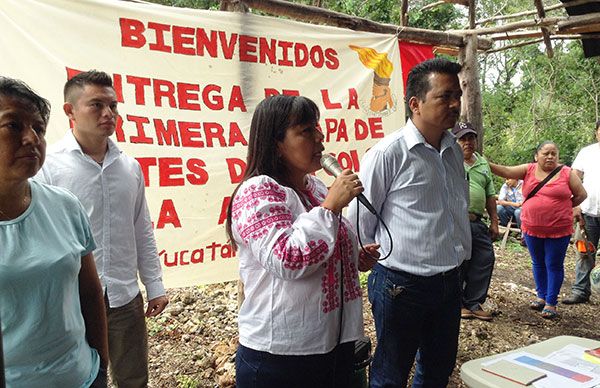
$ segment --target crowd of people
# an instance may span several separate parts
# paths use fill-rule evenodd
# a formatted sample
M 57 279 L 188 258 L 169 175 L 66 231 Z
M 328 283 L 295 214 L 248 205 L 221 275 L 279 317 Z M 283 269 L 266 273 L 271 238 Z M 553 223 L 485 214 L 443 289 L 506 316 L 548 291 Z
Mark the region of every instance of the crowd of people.
M 348 387 L 353 374 L 355 342 L 363 337 L 363 303 L 358 271 L 370 271 L 367 286 L 378 341 L 370 368 L 370 387 L 406 387 L 414 364 L 413 387 L 446 387 L 456 364 L 460 319 L 493 320 L 491 312 L 484 309 L 495 260 L 492 242 L 498 236 L 500 224 L 509 227 L 512 220 L 521 229 L 532 260 L 537 297 L 529 307 L 548 319 L 557 318 L 558 295 L 564 278 L 563 263 L 575 221 L 579 222 L 596 248 L 600 234 L 600 168 L 600 121 L 596 126 L 597 143 L 582 149 L 571 168 L 560 164 L 558 145 L 547 140 L 536 149 L 533 162 L 511 167 L 491 163 L 477 151 L 478 131 L 469 122 L 459 122 L 462 93 L 458 77 L 461 65 L 439 57 L 418 64 L 409 72 L 406 90 L 407 125 L 385 137 L 364 155 L 360 176 L 347 169 L 340 172 L 328 189 L 313 173 L 320 169 L 324 148 L 317 104 L 305 97 L 279 95 L 262 100 L 254 111 L 249 134 L 247 167 L 229 205 L 225 230 L 238 251 L 240 276 L 245 296 L 238 315 L 239 343 L 236 358 L 236 387 Z M 139 165 L 111 140 L 118 114 L 117 97 L 109 74 L 93 70 L 78 74 L 65 83 L 63 110 L 73 126 L 46 154 L 45 134 L 51 105 L 21 81 L 0 77 L 0 309 L 4 371 L 7 387 L 107 387 L 107 373 L 117 387 L 144 387 L 148 385 L 148 350 L 145 318 L 160 314 L 168 304 Z M 586 303 L 591 296 L 589 274 L 595 263 L 593 255 L 581 255 L 576 268 L 576 281 L 565 304 Z M 364 194 L 377 213 L 368 212 L 352 199 Z M 497 199 L 492 173 L 507 179 Z M 137 281 L 138 275 L 144 285 L 148 301 L 146 309 Z M 348 206 L 348 219 L 341 213 Z

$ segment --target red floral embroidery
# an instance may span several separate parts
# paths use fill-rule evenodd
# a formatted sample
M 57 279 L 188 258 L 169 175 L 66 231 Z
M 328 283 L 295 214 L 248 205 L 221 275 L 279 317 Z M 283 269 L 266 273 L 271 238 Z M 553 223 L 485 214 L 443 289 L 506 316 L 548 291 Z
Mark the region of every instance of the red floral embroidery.
M 285 269 L 297 270 L 302 269 L 310 265 L 321 262 L 329 249 L 327 243 L 322 240 L 316 241 L 308 241 L 305 247 L 301 248 L 297 246 L 288 246 L 289 234 L 283 233 L 278 239 L 273 248 L 273 254 L 283 261 Z

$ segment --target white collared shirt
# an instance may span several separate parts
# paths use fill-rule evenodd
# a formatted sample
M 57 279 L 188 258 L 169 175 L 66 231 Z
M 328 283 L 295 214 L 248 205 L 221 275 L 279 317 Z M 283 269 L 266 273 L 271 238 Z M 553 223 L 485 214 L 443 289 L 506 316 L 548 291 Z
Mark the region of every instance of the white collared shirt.
M 600 216 L 600 169 L 598 166 L 600 163 L 600 141 L 599 143 L 595 143 L 582 148 L 576 157 L 572 165 L 572 168 L 583 172 L 583 185 L 587 193 L 587 197 L 580 205 L 582 212 L 590 216 L 596 217 Z
M 440 151 L 429 145 L 410 119 L 404 128 L 387 136 L 366 153 L 361 163 L 360 178 L 365 189 L 364 194 L 378 211 L 389 229 L 393 240 L 393 251 L 388 259 L 380 262 L 386 267 L 422 276 L 430 276 L 453 269 L 469 258 L 471 247 L 471 235 L 468 214 L 469 187 L 465 177 L 462 151 L 455 138 L 449 131 L 442 135 Z M 363 243 L 379 243 L 382 256 L 387 255 L 391 248 L 390 240 L 385 229 L 375 216 L 361 206 L 359 227 Z M 352 223 L 356 223 L 356 200 L 349 207 L 348 218 Z
M 145 197 L 144 178 L 140 167 L 137 161 L 121 152 L 114 142 L 108 138 L 108 149 L 103 163 L 99 164 L 82 151 L 72 132 L 68 131 L 63 139 L 51 147 L 41 171 L 36 175 L 36 179 L 49 184 L 66 188 L 76 195 L 83 205 L 90 219 L 94 238 L 98 247 L 93 252 L 99 276 L 111 308 L 123 306 L 128 303 L 139 293 L 138 274 L 146 289 L 148 301 L 166 293 L 162 281 L 162 270 L 158 255 L 151 221 Z

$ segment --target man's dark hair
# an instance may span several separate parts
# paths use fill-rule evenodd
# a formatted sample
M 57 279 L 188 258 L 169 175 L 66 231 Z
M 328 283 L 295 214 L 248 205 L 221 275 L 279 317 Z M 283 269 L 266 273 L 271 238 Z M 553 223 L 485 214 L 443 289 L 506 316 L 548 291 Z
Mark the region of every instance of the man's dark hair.
M 13 98 L 32 106 L 34 108 L 40 113 L 45 126 L 47 126 L 50 115 L 50 102 L 36 93 L 25 83 L 19 80 L 0 76 L 0 97 L 4 97 Z
M 278 143 L 284 140 L 288 128 L 298 125 L 317 125 L 320 116 L 318 107 L 313 101 L 305 97 L 299 96 L 278 95 L 267 98 L 258 104 L 253 115 L 250 128 L 247 152 L 247 166 L 242 181 L 232 193 L 227 215 L 226 230 L 232 245 L 235 246 L 231 229 L 232 215 L 232 204 L 238 189 L 243 182 L 252 177 L 262 175 L 267 175 L 283 185 L 292 186 L 288 181 L 288 171 L 281 158 L 278 151 Z
M 413 67 L 409 73 L 407 83 L 405 98 L 406 109 L 409 117 L 412 117 L 412 112 L 409 106 L 409 102 L 412 97 L 415 97 L 422 101 L 425 99 L 427 93 L 431 88 L 429 79 L 429 75 L 433 73 L 437 73 L 453 75 L 458 75 L 462 68 L 463 67 L 459 64 L 443 58 L 433 58 L 420 63 Z
M 87 85 L 96 85 L 100 86 L 113 87 L 112 79 L 109 74 L 102 71 L 94 70 L 83 72 L 76 75 L 65 83 L 64 88 L 64 97 L 65 101 L 69 101 L 72 97 L 74 91 L 82 89 Z
M 600 127 L 600 121 L 599 119 L 596 123 L 596 125 L 595 129 L 598 130 Z

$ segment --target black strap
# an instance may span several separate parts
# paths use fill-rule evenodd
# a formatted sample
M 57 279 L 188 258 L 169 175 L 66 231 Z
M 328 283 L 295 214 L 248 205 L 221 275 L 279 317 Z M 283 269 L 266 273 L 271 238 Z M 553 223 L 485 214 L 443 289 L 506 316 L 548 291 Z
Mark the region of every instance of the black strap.
M 562 169 L 563 165 L 559 165 L 559 166 L 555 168 L 552 172 L 549 173 L 547 177 L 543 180 L 531 191 L 523 202 L 523 203 L 535 195 L 544 185 Z

